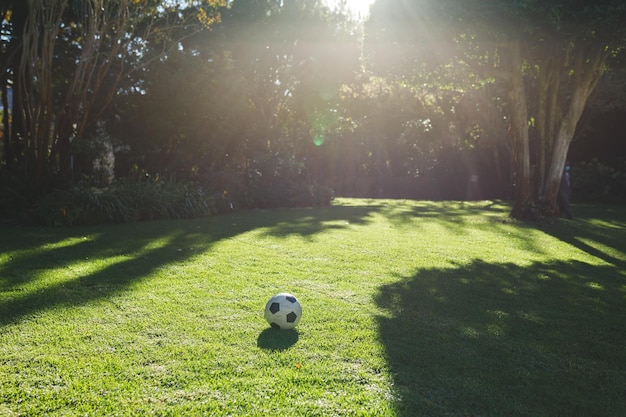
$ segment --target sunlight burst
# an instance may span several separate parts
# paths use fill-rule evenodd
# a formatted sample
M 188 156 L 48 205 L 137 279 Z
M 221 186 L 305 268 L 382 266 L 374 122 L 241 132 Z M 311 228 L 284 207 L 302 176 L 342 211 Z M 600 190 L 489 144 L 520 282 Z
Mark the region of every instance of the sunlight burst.
M 354 16 L 360 19 L 366 19 L 369 13 L 369 8 L 374 2 L 374 0 L 345 0 L 346 6 L 351 12 Z M 325 0 L 327 4 L 331 7 L 336 7 L 343 0 Z

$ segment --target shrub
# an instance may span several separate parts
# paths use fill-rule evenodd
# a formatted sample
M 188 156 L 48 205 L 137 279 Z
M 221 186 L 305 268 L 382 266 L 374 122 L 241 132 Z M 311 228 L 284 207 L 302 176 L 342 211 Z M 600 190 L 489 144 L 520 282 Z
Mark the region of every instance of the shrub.
M 35 181 L 26 174 L 25 170 L 19 168 L 12 171 L 0 170 L 0 216 L 10 218 L 24 222 L 28 222 L 32 213 L 32 207 L 39 198 L 47 192 L 55 188 L 62 188 L 65 184 L 59 177 L 52 175 L 46 175 L 38 181 Z
M 192 183 L 180 183 L 155 179 L 146 179 L 142 180 L 127 180 L 119 181 L 107 188 L 97 188 L 82 184 L 66 190 L 58 189 L 44 195 L 35 205 L 34 214 L 37 221 L 44 224 L 57 226 L 108 223 L 122 223 L 170 218 L 189 218 L 207 215 L 214 213 L 212 198 L 208 197 L 200 186 Z
M 302 182 L 281 178 L 275 178 L 271 181 L 254 183 L 248 188 L 245 198 L 245 205 L 252 208 L 300 207 L 317 206 L 329 205 L 334 195 L 331 188 L 314 184 L 308 185 Z

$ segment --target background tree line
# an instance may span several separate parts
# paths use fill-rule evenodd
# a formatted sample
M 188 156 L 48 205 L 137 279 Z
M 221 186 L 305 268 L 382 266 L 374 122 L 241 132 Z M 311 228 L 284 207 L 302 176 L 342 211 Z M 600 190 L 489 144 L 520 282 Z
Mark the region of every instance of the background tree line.
M 625 201 L 625 162 L 615 157 L 625 147 L 623 50 L 626 7 L 618 0 L 591 4 L 569 0 L 500 2 L 472 1 L 375 1 L 365 25 L 348 15 L 345 3 L 331 10 L 320 0 L 285 2 L 278 0 L 191 1 L 109 0 L 0 1 L 2 14 L 1 89 L 4 112 L 1 154 L 1 205 L 5 212 L 29 210 L 49 222 L 119 221 L 188 215 L 245 207 L 326 204 L 333 195 L 436 199 L 499 198 L 514 200 L 513 216 L 554 215 L 557 186 L 567 157 L 574 159 L 578 199 Z M 131 201 L 143 194 L 144 204 Z

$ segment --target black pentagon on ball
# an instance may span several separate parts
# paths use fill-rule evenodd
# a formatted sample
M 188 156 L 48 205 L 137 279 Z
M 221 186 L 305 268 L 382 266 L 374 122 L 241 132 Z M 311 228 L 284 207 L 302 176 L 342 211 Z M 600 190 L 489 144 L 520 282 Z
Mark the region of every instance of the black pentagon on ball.
M 296 313 L 292 312 L 291 312 L 286 315 L 286 319 L 288 323 L 292 323 L 296 321 L 297 317 Z
M 281 328 L 279 327 L 281 326 L 276 323 L 273 322 L 271 323 L 270 324 L 273 329 L 280 330 Z
M 280 304 L 276 302 L 273 302 L 270 307 L 269 309 L 272 314 L 274 314 L 278 312 L 280 308 Z
M 297 301 L 295 297 L 291 296 L 286 296 L 285 299 L 290 302 L 292 303 L 296 303 L 296 301 Z

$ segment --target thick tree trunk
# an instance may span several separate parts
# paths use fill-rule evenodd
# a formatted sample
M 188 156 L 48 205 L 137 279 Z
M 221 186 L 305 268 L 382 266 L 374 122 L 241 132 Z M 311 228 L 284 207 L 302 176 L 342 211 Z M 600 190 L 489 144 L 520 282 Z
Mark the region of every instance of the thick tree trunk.
M 584 49 L 576 56 L 573 68 L 574 72 L 573 91 L 566 108 L 565 113 L 560 121 L 552 146 L 548 168 L 544 186 L 544 192 L 541 198 L 543 202 L 542 210 L 544 214 L 553 215 L 558 213 L 557 202 L 557 196 L 570 145 L 575 133 L 576 127 L 582 115 L 588 98 L 591 93 L 604 73 L 604 63 L 606 56 L 602 50 L 597 50 L 590 58 Z M 550 115 L 543 115 L 544 118 Z
M 543 211 L 547 214 L 553 214 L 557 213 L 557 197 L 563 171 L 566 163 L 568 151 L 575 132 L 576 127 L 584 109 L 588 97 L 595 85 L 595 81 L 592 85 L 579 85 L 571 100 L 567 114 L 564 118 L 554 141 L 549 164 L 549 168 L 545 182 L 545 192 L 543 196 L 544 206 Z
M 536 161 L 535 185 L 540 201 L 545 189 L 546 173 L 548 169 L 548 156 L 552 147 L 552 142 L 556 136 L 558 116 L 559 94 L 561 82 L 561 73 L 563 64 L 558 53 L 560 47 L 556 42 L 553 47 L 549 48 L 547 54 L 549 58 L 541 67 L 537 75 L 537 85 L 538 89 L 537 94 L 538 100 L 536 114 L 536 124 L 537 140 L 535 157 Z
M 532 103 L 527 100 L 523 69 L 524 62 L 533 63 L 530 57 L 524 57 L 518 44 L 510 48 L 510 70 L 511 130 L 513 141 L 514 167 L 514 204 L 511 213 L 512 217 L 523 219 L 533 218 L 540 215 L 558 215 L 557 196 L 570 145 L 587 100 L 603 73 L 606 53 L 603 49 L 593 45 L 571 45 L 564 47 L 555 47 L 547 54 L 551 57 L 544 63 L 538 63 L 536 105 L 529 107 Z M 532 115 L 536 123 L 538 141 L 531 156 L 529 149 L 530 107 L 535 107 L 536 113 Z M 531 179 L 530 170 L 532 165 L 534 175 Z

